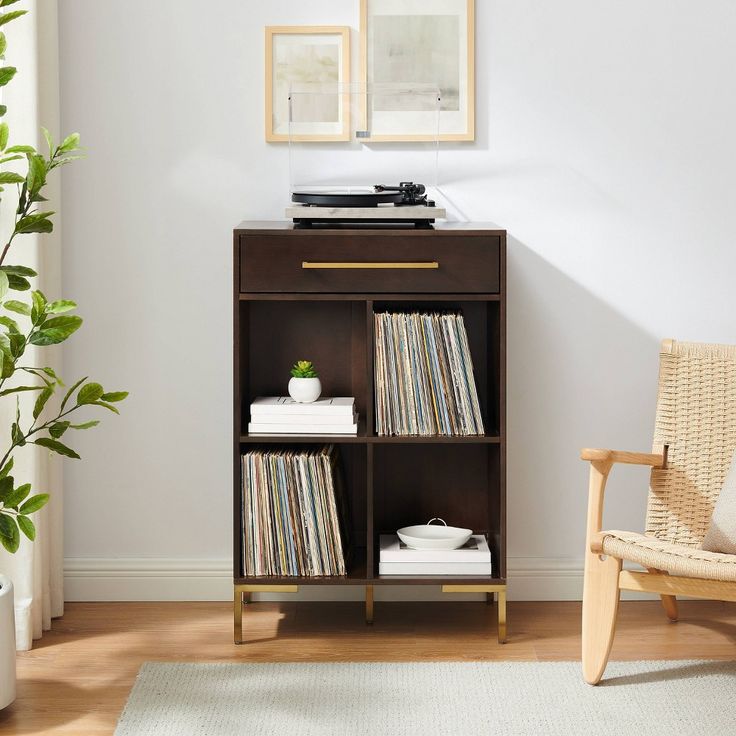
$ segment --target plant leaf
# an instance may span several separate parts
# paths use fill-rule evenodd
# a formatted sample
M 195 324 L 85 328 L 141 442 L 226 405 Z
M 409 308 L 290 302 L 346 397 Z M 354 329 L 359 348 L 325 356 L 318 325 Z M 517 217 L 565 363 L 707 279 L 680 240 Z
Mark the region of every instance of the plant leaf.
M 80 137 L 79 133 L 73 133 L 66 137 L 59 147 L 59 152 L 64 153 L 68 153 L 75 150 L 79 148 L 80 141 Z
M 101 401 L 98 401 L 94 402 L 95 407 L 96 406 L 101 406 L 119 415 L 119 411 L 116 407 L 111 404 Z
M 0 0 L 0 7 L 4 7 L 13 4 L 19 0 Z
M 25 483 L 14 490 L 6 497 L 5 504 L 6 507 L 17 508 L 28 496 L 31 490 L 31 483 Z
M 32 496 L 19 508 L 19 512 L 24 515 L 33 513 L 43 507 L 49 501 L 49 494 L 44 493 Z
M 6 149 L 6 153 L 21 153 L 25 154 L 32 153 L 36 153 L 36 149 L 32 146 L 26 145 L 15 145 Z
M 15 393 L 30 391 L 34 391 L 43 389 L 45 387 L 39 386 L 20 386 L 0 391 L 0 397 L 1 397 Z
M 9 286 L 11 290 L 21 291 L 25 291 L 30 289 L 30 283 L 25 277 L 10 273 L 8 273 Z
M 7 551 L 13 554 L 17 551 L 20 543 L 20 536 L 18 528 L 14 518 L 0 512 L 0 542 Z
M 0 184 L 15 184 L 22 183 L 26 180 L 22 175 L 9 171 L 0 172 Z M 1 126 L 6 124 L 1 122 L 0 127 L 1 132 Z M 0 138 L 0 145 L 2 141 Z
M 40 438 L 35 440 L 34 444 L 45 447 L 61 455 L 77 459 L 81 457 L 73 450 L 57 440 L 52 438 Z
M 0 501 L 4 502 L 6 497 L 13 491 L 14 481 L 13 477 L 7 475 L 7 472 L 9 472 L 10 468 L 7 468 L 6 474 L 0 479 Z M 10 466 L 12 469 L 12 464 Z
M 97 426 L 100 423 L 99 420 L 94 420 L 79 424 L 70 424 L 70 427 L 77 430 L 83 430 Z
M 4 151 L 6 149 L 9 137 L 9 126 L 5 121 L 0 124 L 0 150 Z
M 48 367 L 41 368 L 34 368 L 29 370 L 37 375 L 44 374 L 50 378 L 60 386 L 64 388 L 64 384 L 61 378 L 52 368 Z M 48 380 L 42 376 L 41 376 L 44 381 Z
M 0 325 L 4 326 L 8 329 L 9 333 L 19 334 L 19 328 L 16 322 L 11 318 L 5 315 L 0 315 Z
M 69 311 L 77 308 L 77 304 L 70 300 L 58 300 L 47 304 L 46 309 L 47 313 L 57 314 Z
M 8 337 L 10 342 L 10 355 L 16 359 L 22 356 L 25 349 L 25 335 L 18 333 L 8 333 Z
M 80 327 L 83 321 L 81 317 L 77 316 L 61 316 L 52 318 L 46 321 L 41 329 L 31 335 L 29 342 L 35 345 L 48 345 L 57 344 L 64 341 Z
M 6 478 L 8 474 L 12 469 L 14 462 L 13 458 L 11 456 L 0 471 L 0 480 Z M 12 486 L 12 480 L 11 483 Z
M 25 266 L 14 266 L 4 265 L 0 266 L 0 270 L 4 272 L 9 275 L 15 275 L 27 277 L 34 277 L 38 275 L 36 271 L 32 269 Z
M 43 126 L 41 129 L 47 143 L 50 153 L 52 153 L 54 147 L 53 143 L 53 139 L 48 129 Z
M 45 183 L 48 170 L 47 167 L 47 162 L 44 156 L 37 153 L 27 155 L 28 161 L 28 173 L 26 178 L 29 196 L 33 202 L 33 197 L 42 187 Z
M 16 223 L 15 232 L 19 234 L 34 233 L 50 233 L 53 229 L 53 223 L 47 218 L 55 212 L 42 212 L 29 215 L 22 218 Z M 30 185 L 29 186 L 29 191 L 32 191 Z
M 15 366 L 14 359 L 10 357 L 3 353 L 2 356 L 2 366 L 0 370 L 0 377 L 4 378 L 8 378 L 12 376 L 15 370 Z
M 24 515 L 20 515 L 16 517 L 18 525 L 20 529 L 26 536 L 29 540 L 34 541 L 36 536 L 36 531 L 35 526 L 31 519 Z
M 7 275 L 5 272 L 0 271 L 0 298 L 4 297 L 9 289 L 9 283 Z
M 15 300 L 9 300 L 4 303 L 4 307 L 9 310 L 22 315 L 27 316 L 31 316 L 31 308 L 28 304 Z
M 77 397 L 77 404 L 81 405 L 86 404 L 91 404 L 97 402 L 104 395 L 104 389 L 99 383 L 91 382 L 81 388 Z
M 23 10 L 19 10 L 17 11 L 13 11 L 0 15 L 0 26 L 4 25 L 19 17 L 24 15 L 29 11 Z
M 47 301 L 41 291 L 35 290 L 32 293 L 32 302 L 33 304 L 31 314 L 31 319 L 34 326 L 37 326 L 43 323 L 45 318 Z
M 103 394 L 100 398 L 102 401 L 111 402 L 118 402 L 124 400 L 130 393 L 126 391 L 119 391 L 117 392 L 108 392 Z
M 39 395 L 34 405 L 33 414 L 33 418 L 37 419 L 43 410 L 45 405 L 54 392 L 54 387 L 46 386 Z
M 7 85 L 12 79 L 15 75 L 18 70 L 14 67 L 9 66 L 7 67 L 0 67 L 0 87 Z
M 16 444 L 20 446 L 24 446 L 26 444 L 25 440 L 25 436 L 21 430 L 19 425 L 17 421 L 13 423 L 11 429 L 11 438 L 14 444 Z
M 7 48 L 7 41 L 6 37 L 4 33 L 0 32 L 0 58 L 4 55 Z M 0 1 L 0 7 L 6 4 L 4 1 Z M 15 2 L 18 0 L 10 0 L 10 2 Z
M 56 422 L 49 427 L 49 433 L 53 438 L 58 439 L 61 437 L 70 426 L 70 422 L 65 420 L 65 421 Z
M 80 379 L 73 385 L 71 387 L 66 394 L 60 406 L 60 411 L 63 412 L 65 407 L 72 395 L 75 390 L 82 384 L 86 381 L 88 377 L 84 377 Z
M 64 384 L 62 380 L 59 376 L 52 368 L 48 367 L 44 367 L 36 370 L 40 371 L 56 381 L 60 386 L 64 387 Z

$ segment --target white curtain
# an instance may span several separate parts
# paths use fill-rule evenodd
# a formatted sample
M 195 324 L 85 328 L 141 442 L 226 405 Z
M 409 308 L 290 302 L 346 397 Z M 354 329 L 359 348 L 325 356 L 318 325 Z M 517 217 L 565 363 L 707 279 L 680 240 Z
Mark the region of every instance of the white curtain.
M 24 537 L 18 552 L 12 556 L 0 547 L 0 570 L 13 580 L 15 589 L 16 645 L 18 650 L 26 650 L 50 627 L 51 619 L 63 614 L 63 518 L 62 477 L 59 458 L 40 447 L 28 446 L 16 452 L 13 474 L 17 482 L 31 482 L 35 492 L 50 492 L 50 503 L 33 517 L 37 530 L 37 540 L 32 543 Z M 22 4 L 29 14 L 3 27 L 8 43 L 5 64 L 17 67 L 18 72 L 9 85 L 1 89 L 2 101 L 9 108 L 5 120 L 10 125 L 10 145 L 31 144 L 40 149 L 46 145 L 40 130 L 41 125 L 47 128 L 59 139 L 58 44 L 57 0 L 33 0 Z M 38 271 L 37 285 L 49 299 L 61 298 L 60 255 L 61 239 L 59 170 L 51 174 L 46 192 L 49 208 L 55 212 L 53 234 L 25 235 L 16 237 L 5 261 L 5 265 L 27 265 Z M 59 347 L 29 349 L 25 354 L 29 364 L 52 367 L 61 373 L 61 356 Z M 15 413 L 15 400 L 11 397 L 0 398 L 0 446 L 3 455 L 8 445 L 10 427 Z M 13 187 L 7 186 L 0 207 L 0 231 L 5 245 L 13 220 L 13 211 L 17 202 Z M 21 407 L 25 417 L 30 416 L 35 396 L 21 394 Z M 16 10 L 15 5 L 2 10 Z

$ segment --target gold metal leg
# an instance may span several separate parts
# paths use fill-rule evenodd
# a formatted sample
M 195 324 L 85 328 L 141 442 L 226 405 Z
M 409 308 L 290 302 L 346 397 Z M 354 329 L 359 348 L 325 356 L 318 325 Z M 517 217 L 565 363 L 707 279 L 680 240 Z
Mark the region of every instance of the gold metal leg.
M 498 618 L 498 639 L 499 643 L 505 643 L 507 636 L 506 611 L 506 585 L 461 584 L 446 584 L 442 586 L 442 592 L 447 593 L 485 593 L 486 597 L 486 603 L 490 605 L 493 601 L 494 592 L 496 594 L 498 606 L 497 612 Z
M 506 608 L 506 589 L 498 592 L 498 604 L 497 608 L 498 620 L 498 642 L 502 644 L 506 643 L 507 635 Z
M 242 623 L 243 607 L 245 603 L 250 603 L 253 592 L 261 592 L 294 593 L 298 591 L 298 585 L 246 584 L 248 585 L 234 585 L 233 611 L 234 617 L 234 644 L 243 644 L 242 627 Z
M 366 624 L 370 625 L 373 623 L 374 603 L 374 585 L 365 585 L 365 610 Z
M 242 644 L 242 618 L 243 596 L 242 589 L 235 585 L 234 592 L 234 598 L 233 603 L 234 607 L 233 611 L 234 617 L 234 644 Z

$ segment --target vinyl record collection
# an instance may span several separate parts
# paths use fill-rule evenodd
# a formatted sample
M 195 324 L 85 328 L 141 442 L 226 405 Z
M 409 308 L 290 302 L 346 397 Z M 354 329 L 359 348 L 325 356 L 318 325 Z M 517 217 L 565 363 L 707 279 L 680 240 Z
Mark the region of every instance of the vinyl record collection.
M 346 553 L 348 546 L 345 502 L 338 464 L 338 451 L 332 444 L 316 449 L 290 450 L 286 449 L 254 450 L 241 455 L 243 542 L 243 569 L 246 576 L 330 576 L 346 574 Z
M 378 435 L 483 435 L 484 429 L 463 314 L 457 312 L 427 313 L 400 313 L 383 312 L 374 314 L 375 340 L 375 399 L 376 431 Z

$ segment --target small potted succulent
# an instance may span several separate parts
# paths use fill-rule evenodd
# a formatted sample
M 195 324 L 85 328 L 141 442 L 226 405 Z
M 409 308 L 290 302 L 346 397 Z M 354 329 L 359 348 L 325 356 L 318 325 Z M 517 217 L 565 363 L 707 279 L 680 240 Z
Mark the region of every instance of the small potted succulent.
M 317 400 L 321 394 L 322 388 L 320 380 L 312 362 L 304 360 L 300 360 L 295 363 L 290 372 L 292 376 L 288 385 L 288 390 L 291 397 L 298 403 L 311 403 Z

